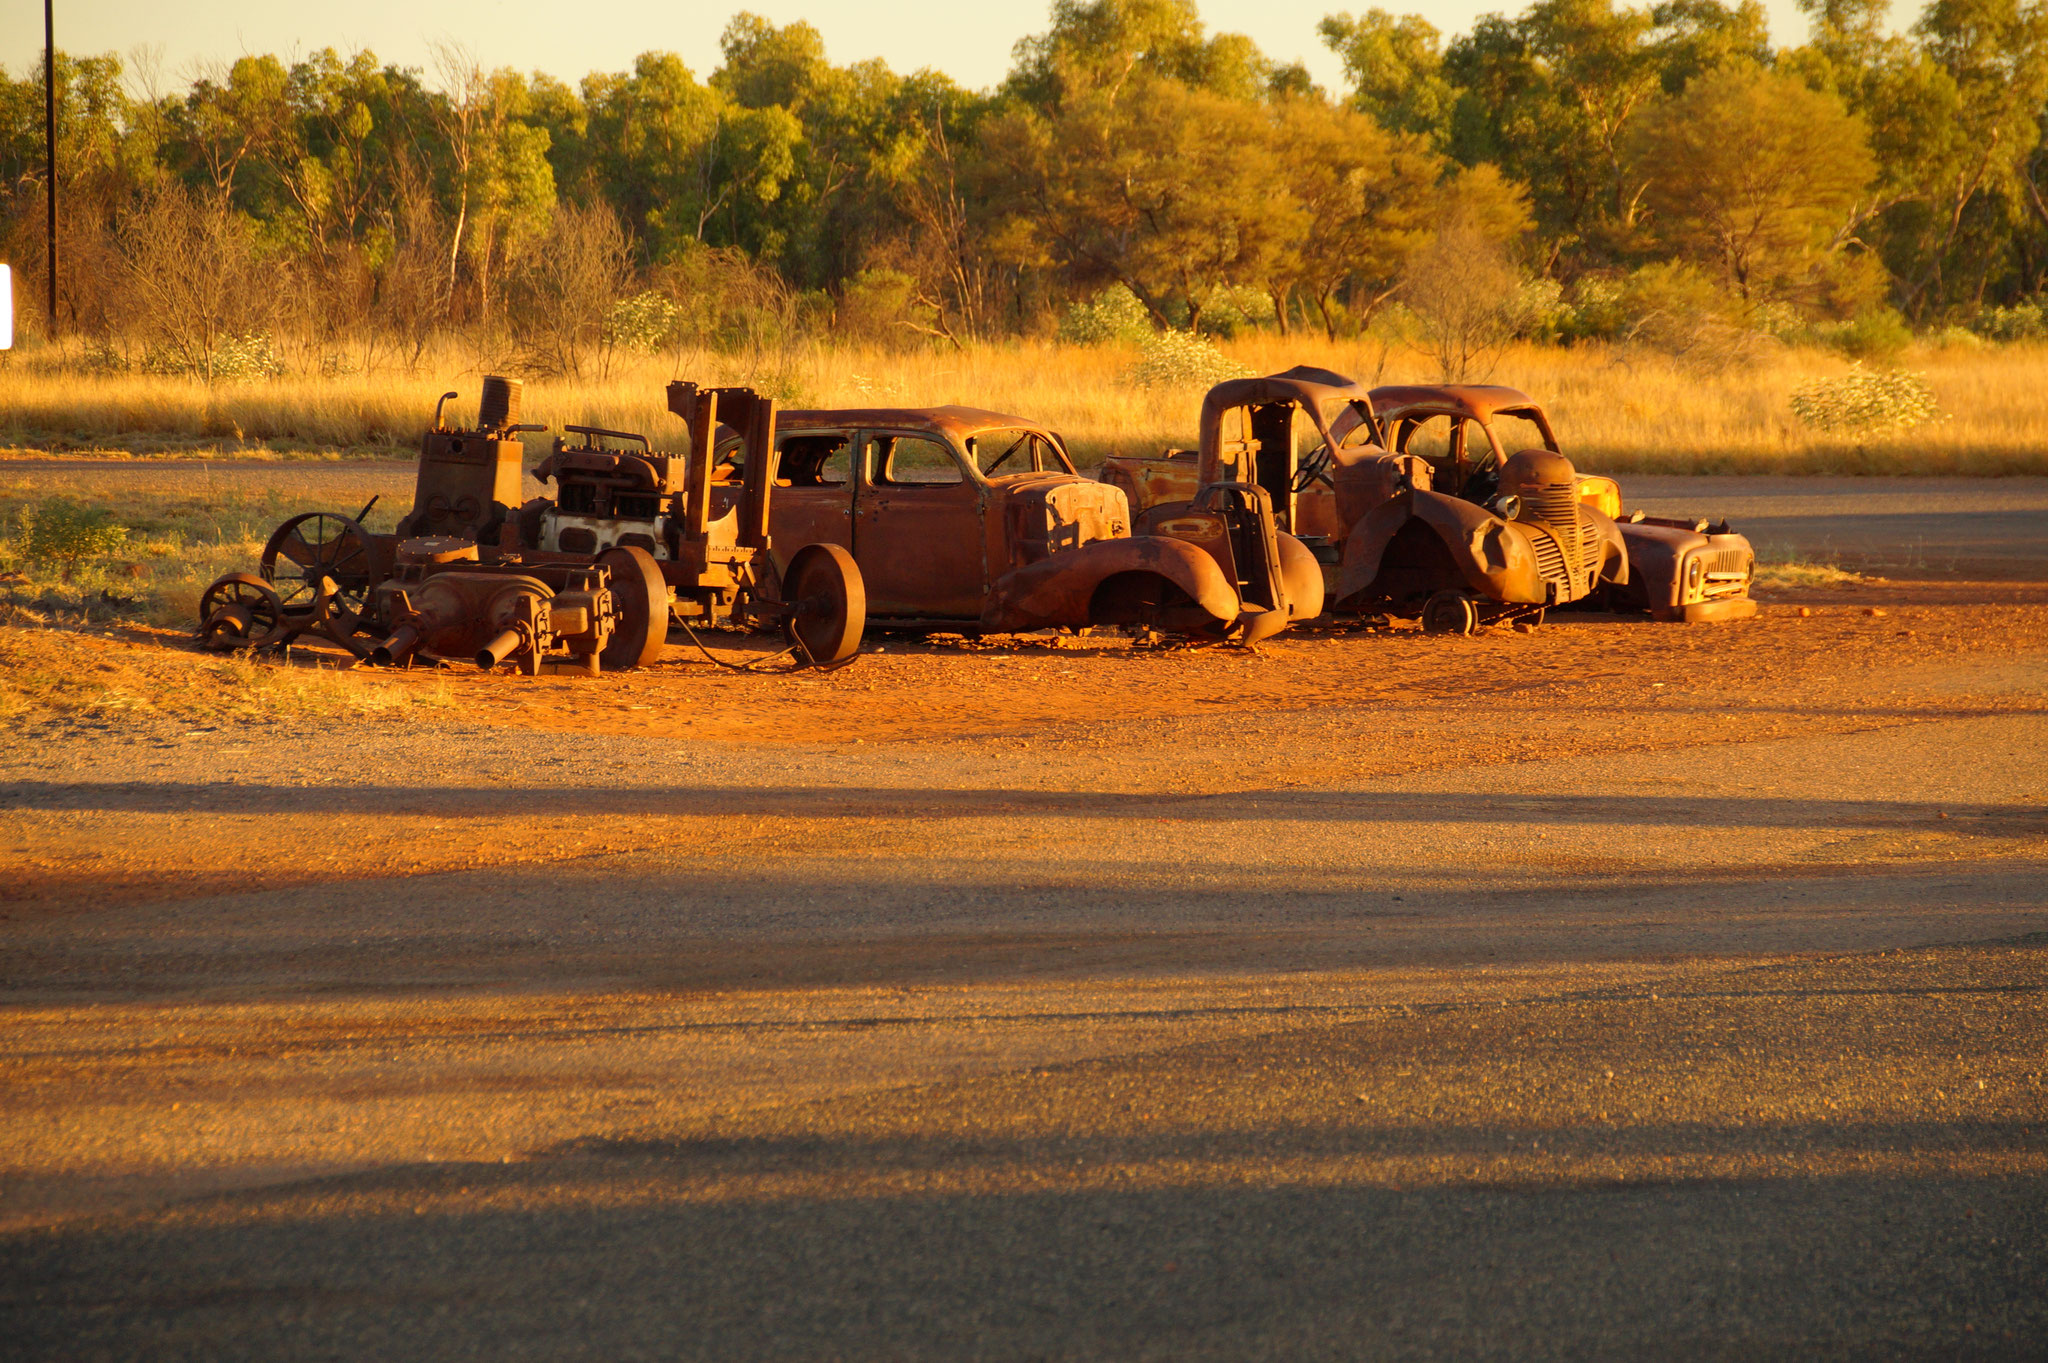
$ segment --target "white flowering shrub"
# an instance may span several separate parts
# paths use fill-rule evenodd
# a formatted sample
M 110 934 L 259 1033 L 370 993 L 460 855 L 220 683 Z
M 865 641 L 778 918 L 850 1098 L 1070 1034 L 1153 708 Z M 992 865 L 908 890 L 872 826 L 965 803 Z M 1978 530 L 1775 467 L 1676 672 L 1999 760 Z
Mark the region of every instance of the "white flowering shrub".
M 847 386 L 860 397 L 879 404 L 893 404 L 903 399 L 903 392 L 899 387 L 885 380 L 855 373 L 848 376 Z
M 1205 388 L 1227 379 L 1250 375 L 1251 370 L 1223 355 L 1210 340 L 1190 333 L 1170 331 L 1156 334 L 1143 342 L 1139 359 L 1126 376 L 1128 382 L 1143 388 Z
M 215 381 L 279 377 L 288 368 L 267 333 L 229 334 L 218 341 L 211 354 L 212 377 Z M 144 373 L 159 375 L 204 375 L 207 357 L 180 349 L 161 347 L 147 351 L 139 366 Z
M 1802 423 L 1825 432 L 1878 433 L 1904 431 L 1943 418 L 1930 386 L 1922 375 L 1900 371 L 1870 372 L 1857 363 L 1842 377 L 1815 380 L 1796 389 L 1789 398 L 1792 410 Z
M 612 346 L 628 350 L 653 351 L 662 348 L 675 333 L 682 319 L 682 308 L 674 301 L 657 290 L 647 290 L 615 302 L 607 311 L 604 323 L 604 342 Z

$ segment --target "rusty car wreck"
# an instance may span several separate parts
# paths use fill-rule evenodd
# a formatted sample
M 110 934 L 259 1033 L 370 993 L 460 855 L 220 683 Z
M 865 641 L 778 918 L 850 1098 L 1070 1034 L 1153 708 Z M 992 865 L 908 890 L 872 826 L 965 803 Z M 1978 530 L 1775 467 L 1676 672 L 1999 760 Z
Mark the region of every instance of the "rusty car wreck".
M 1747 592 L 1753 556 L 1747 541 L 1721 525 L 1620 514 L 1619 488 L 1612 479 L 1579 473 L 1564 457 L 1543 409 L 1515 389 L 1477 385 L 1381 387 L 1369 390 L 1329 371 L 1298 367 L 1283 374 L 1219 383 L 1203 401 L 1200 448 L 1151 459 L 1111 459 L 1102 473 L 1140 507 L 1140 522 L 1166 513 L 1207 480 L 1233 470 L 1286 498 L 1281 523 L 1299 533 L 1327 572 L 1329 599 L 1342 610 L 1416 616 L 1429 631 L 1467 632 L 1484 622 L 1540 621 L 1550 608 L 1573 605 L 1640 611 L 1665 620 L 1734 619 L 1755 613 Z M 1526 423 L 1534 443 L 1509 453 L 1498 432 L 1504 422 Z
M 1310 552 L 1277 525 L 1270 500 L 1261 487 L 1226 484 L 1209 489 L 1171 522 L 1138 531 L 1121 489 L 1078 474 L 1058 433 L 1025 418 L 960 406 L 790 411 L 779 413 L 775 435 L 780 464 L 770 523 L 774 544 L 828 544 L 852 556 L 866 585 L 869 626 L 897 630 L 1015 633 L 1054 627 L 1127 626 L 1183 637 L 1253 643 L 1322 610 L 1322 580 Z M 743 463 L 721 457 L 728 478 L 744 477 Z
M 691 454 L 672 457 L 639 433 L 570 426 L 534 475 L 555 485 L 555 496 L 523 500 L 524 447 L 517 435 L 541 428 L 518 423 L 520 386 L 514 380 L 486 378 L 476 429 L 456 430 L 442 424 L 445 394 L 422 443 L 412 507 L 390 535 L 368 532 L 358 515 L 314 511 L 288 519 L 269 537 L 255 574 L 226 574 L 201 597 L 199 639 L 216 649 L 271 647 L 307 635 L 322 636 L 375 665 L 405 664 L 417 658 L 470 660 L 486 670 L 511 661 L 531 676 L 551 661 L 593 672 L 644 666 L 658 658 L 672 622 L 781 628 L 803 663 L 841 663 L 855 654 L 866 614 L 860 574 L 849 555 L 833 544 L 801 542 L 775 555 L 768 530 L 775 475 L 773 402 L 746 389 L 669 384 L 668 406 L 686 425 Z M 721 431 L 744 453 L 752 473 L 729 485 L 713 472 L 714 441 Z

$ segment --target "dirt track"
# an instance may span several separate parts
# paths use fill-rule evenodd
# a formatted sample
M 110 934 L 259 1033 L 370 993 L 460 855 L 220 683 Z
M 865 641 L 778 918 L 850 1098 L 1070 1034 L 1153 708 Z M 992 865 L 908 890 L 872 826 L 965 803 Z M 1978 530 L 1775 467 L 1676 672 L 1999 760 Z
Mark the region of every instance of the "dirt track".
M 21 1356 L 929 1357 L 2032 1356 L 2048 1324 L 2048 588 L 1933 580 L 1776 599 L 1755 623 L 1696 629 L 1591 621 L 1450 641 L 1402 633 L 1288 637 L 1256 657 L 1044 640 L 885 649 L 832 676 L 722 675 L 681 648 L 638 677 L 483 681 L 459 672 L 360 680 L 446 700 L 390 721 L 209 723 L 86 714 L 34 729 L 6 757 L 0 1143 L 0 1332 Z M 160 689 L 190 675 L 190 656 L 115 634 L 63 641 L 102 678 Z

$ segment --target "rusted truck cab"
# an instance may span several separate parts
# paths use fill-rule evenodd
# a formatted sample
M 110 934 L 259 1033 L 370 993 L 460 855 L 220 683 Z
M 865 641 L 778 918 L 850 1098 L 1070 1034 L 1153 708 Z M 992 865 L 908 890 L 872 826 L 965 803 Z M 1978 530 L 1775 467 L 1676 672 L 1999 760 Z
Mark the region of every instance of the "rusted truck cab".
M 1752 554 L 1746 540 L 1722 526 L 1623 515 L 1616 482 L 1572 469 L 1541 406 L 1516 389 L 1490 385 L 1383 386 L 1369 391 L 1330 371 L 1298 368 L 1284 374 L 1220 384 L 1204 399 L 1201 450 L 1168 452 L 1159 459 L 1111 459 L 1102 476 L 1130 496 L 1141 527 L 1156 524 L 1207 478 L 1245 467 L 1259 483 L 1285 495 L 1278 519 L 1303 537 L 1325 569 L 1330 598 L 1345 608 L 1417 616 L 1430 629 L 1466 630 L 1489 620 L 1537 620 L 1548 607 L 1577 604 L 1641 610 L 1661 619 L 1728 619 L 1754 613 L 1747 591 Z
M 1550 515 L 1561 524 L 1568 507 L 1559 491 L 1568 475 L 1581 524 L 1596 524 L 1622 548 L 1621 571 L 1605 571 L 1584 590 L 1572 590 L 1553 555 L 1546 555 L 1543 573 L 1561 584 L 1558 603 L 1643 612 L 1658 620 L 1695 622 L 1747 618 L 1757 610 L 1748 594 L 1755 556 L 1748 540 L 1725 525 L 1624 513 L 1618 485 L 1612 478 L 1578 472 L 1565 462 L 1558 439 L 1542 407 L 1518 389 L 1492 385 L 1415 385 L 1376 387 L 1370 396 L 1396 454 L 1417 456 L 1429 467 L 1433 488 L 1474 504 L 1488 503 L 1506 491 L 1504 473 L 1519 459 L 1543 460 L 1558 481 L 1547 495 L 1555 505 Z M 1544 501 L 1520 488 L 1520 519 L 1542 521 Z M 1569 551 L 1569 535 L 1557 537 L 1560 547 Z
M 1323 564 L 1334 566 L 1346 526 L 1333 492 L 1332 468 L 1363 454 L 1380 455 L 1382 436 L 1366 388 L 1330 371 L 1300 365 L 1280 375 L 1225 381 L 1206 393 L 1199 420 L 1199 445 L 1194 450 L 1170 450 L 1156 458 L 1113 457 L 1103 462 L 1101 481 L 1124 491 L 1140 520 L 1192 502 L 1202 487 L 1231 481 L 1255 485 L 1266 491 L 1278 530 L 1299 540 Z
M 1142 626 L 1168 633 L 1239 639 L 1266 637 L 1297 617 L 1277 573 L 1242 568 L 1229 543 L 1207 544 L 1165 534 L 1134 535 L 1128 500 L 1120 489 L 1079 475 L 1057 433 L 1027 418 L 961 406 L 793 410 L 778 413 L 775 444 L 779 459 L 771 523 L 774 543 L 817 541 L 841 546 L 858 565 L 866 587 L 868 619 L 875 628 L 999 633 L 1105 624 Z M 1237 506 L 1208 513 L 1240 527 L 1271 511 Z M 1255 527 L 1249 538 L 1278 556 L 1268 527 Z M 742 463 L 726 457 L 720 465 L 729 480 L 743 477 Z

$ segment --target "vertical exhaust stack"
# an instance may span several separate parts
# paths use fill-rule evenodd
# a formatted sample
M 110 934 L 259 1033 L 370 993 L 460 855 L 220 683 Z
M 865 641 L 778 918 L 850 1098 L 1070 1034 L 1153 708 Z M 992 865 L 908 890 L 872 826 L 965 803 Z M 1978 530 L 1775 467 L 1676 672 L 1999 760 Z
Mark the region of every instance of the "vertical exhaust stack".
M 478 416 L 478 430 L 482 432 L 496 432 L 520 423 L 523 388 L 521 381 L 496 375 L 483 377 Z

